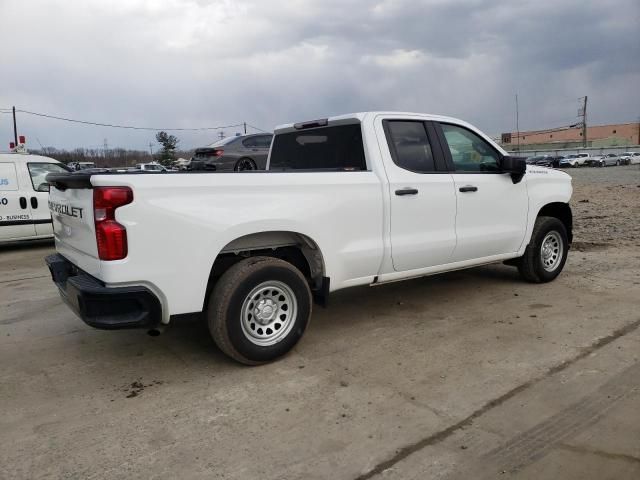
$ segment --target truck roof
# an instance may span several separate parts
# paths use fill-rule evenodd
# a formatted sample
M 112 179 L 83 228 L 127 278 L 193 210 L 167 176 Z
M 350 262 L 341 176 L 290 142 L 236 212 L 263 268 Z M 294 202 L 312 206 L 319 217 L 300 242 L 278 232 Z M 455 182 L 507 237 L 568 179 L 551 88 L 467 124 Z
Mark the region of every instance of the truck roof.
M 301 123 L 304 124 L 312 124 L 319 121 L 325 121 L 328 123 L 342 123 L 346 121 L 353 120 L 363 121 L 366 117 L 371 116 L 375 117 L 379 115 L 390 116 L 403 116 L 420 117 L 426 120 L 439 121 L 453 121 L 465 124 L 465 122 L 456 118 L 441 115 L 410 112 L 392 111 L 370 111 L 366 112 L 361 112 L 351 113 L 320 119 L 322 120 L 310 120 Z M 293 130 L 298 123 L 289 123 L 280 125 L 275 128 L 274 133 L 281 133 L 282 131 Z
M 5 152 L 0 152 L 0 162 L 11 162 L 20 163 L 35 162 L 56 163 L 60 163 L 60 162 L 52 158 L 44 156 L 27 153 Z

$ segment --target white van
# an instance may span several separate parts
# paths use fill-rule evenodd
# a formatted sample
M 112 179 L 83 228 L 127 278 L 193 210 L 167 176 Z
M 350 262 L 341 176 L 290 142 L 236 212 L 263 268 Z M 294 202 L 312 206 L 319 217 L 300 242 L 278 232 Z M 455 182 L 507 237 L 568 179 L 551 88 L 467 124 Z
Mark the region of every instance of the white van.
M 59 173 L 69 171 L 62 163 L 47 157 L 22 153 L 0 153 L 0 243 L 36 239 L 49 238 L 53 236 L 52 221 L 48 205 L 49 186 L 46 182 L 45 178 L 48 173 L 53 172 Z

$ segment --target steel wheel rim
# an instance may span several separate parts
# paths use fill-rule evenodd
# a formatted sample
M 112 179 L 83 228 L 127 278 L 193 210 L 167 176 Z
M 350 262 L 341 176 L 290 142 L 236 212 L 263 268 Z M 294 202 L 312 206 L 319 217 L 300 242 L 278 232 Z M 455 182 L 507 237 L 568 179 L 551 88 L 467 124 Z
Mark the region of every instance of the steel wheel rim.
M 248 159 L 243 159 L 245 160 L 241 160 L 238 164 L 237 170 L 239 171 L 254 170 L 252 161 Z
M 557 231 L 550 231 L 543 239 L 540 252 L 542 264 L 545 271 L 552 272 L 557 269 L 562 259 L 564 247 L 563 246 L 562 238 Z
M 288 335 L 293 327 L 297 313 L 297 301 L 295 295 L 290 287 L 281 281 L 271 280 L 257 285 L 246 297 L 241 308 L 241 322 L 242 330 L 246 338 L 252 343 L 259 346 L 270 346 L 276 344 Z

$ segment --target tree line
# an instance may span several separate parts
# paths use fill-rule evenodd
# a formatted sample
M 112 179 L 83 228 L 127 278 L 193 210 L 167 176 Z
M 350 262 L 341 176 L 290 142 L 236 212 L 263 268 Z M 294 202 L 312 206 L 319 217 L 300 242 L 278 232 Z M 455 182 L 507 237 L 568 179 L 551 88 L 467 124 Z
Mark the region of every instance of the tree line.
M 93 148 L 77 148 L 69 150 L 52 147 L 44 147 L 39 150 L 31 150 L 32 153 L 49 157 L 57 160 L 66 164 L 73 162 L 92 162 L 98 167 L 132 167 L 139 163 L 145 163 L 156 161 L 166 166 L 172 166 L 178 158 L 190 159 L 194 155 L 194 150 L 177 150 L 179 141 L 174 135 L 170 135 L 165 132 L 158 132 L 156 139 L 161 146 L 160 150 L 152 155 L 149 151 L 118 148 L 107 149 Z

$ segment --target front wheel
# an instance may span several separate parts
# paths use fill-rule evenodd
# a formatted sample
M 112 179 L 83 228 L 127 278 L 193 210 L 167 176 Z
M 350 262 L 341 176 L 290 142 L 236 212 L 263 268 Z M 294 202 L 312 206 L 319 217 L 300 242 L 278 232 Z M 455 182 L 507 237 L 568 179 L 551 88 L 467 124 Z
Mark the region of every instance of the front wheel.
M 291 264 L 282 260 L 270 257 L 251 257 L 237 263 L 231 267 L 220 277 L 211 294 L 207 314 L 207 319 L 210 332 L 215 342 L 222 351 L 239 362 L 249 365 L 257 365 L 271 361 L 287 353 L 301 338 L 309 322 L 312 308 L 312 297 L 307 281 L 301 272 Z
M 526 248 L 524 255 L 519 259 L 517 264 L 519 272 L 524 279 L 533 283 L 541 283 L 553 281 L 561 272 L 566 262 L 569 246 L 567 232 L 563 223 L 556 218 L 543 216 L 536 219 L 530 243 Z

